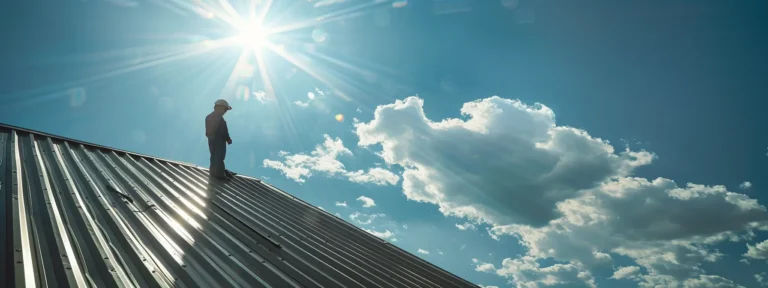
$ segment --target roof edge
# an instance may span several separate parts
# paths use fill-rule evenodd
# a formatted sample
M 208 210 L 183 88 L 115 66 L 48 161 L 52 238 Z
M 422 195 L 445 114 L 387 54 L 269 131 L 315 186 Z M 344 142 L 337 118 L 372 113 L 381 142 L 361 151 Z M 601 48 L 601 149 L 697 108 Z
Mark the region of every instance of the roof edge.
M 130 151 L 84 141 L 35 130 L 12 125 L 0 122 L 0 128 L 5 128 L 43 136 L 62 140 L 102 149 L 106 149 L 118 152 L 141 157 L 149 158 L 191 167 L 200 168 L 207 170 L 205 167 L 201 167 L 194 164 L 190 163 L 167 159 L 157 157 Z

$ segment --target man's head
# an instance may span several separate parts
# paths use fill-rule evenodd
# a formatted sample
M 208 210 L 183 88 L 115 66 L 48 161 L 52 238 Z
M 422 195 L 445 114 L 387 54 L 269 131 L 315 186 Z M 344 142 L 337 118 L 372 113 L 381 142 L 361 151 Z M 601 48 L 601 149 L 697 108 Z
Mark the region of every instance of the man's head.
M 223 115 L 224 114 L 229 110 L 233 109 L 232 108 L 228 103 L 226 100 L 220 99 L 216 101 L 214 107 L 214 111 L 215 111 Z

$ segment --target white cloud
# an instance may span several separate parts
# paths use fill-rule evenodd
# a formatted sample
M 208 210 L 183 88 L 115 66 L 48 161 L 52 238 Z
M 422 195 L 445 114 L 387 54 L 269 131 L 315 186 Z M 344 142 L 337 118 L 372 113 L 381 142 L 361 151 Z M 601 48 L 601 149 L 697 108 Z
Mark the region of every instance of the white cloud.
M 713 275 L 700 275 L 699 278 L 694 278 L 688 279 L 683 283 L 683 287 L 688 288 L 736 288 L 738 287 L 743 288 L 743 286 L 739 285 L 728 279 L 719 276 Z
M 382 186 L 387 185 L 395 185 L 400 181 L 400 177 L 388 170 L 377 167 L 371 168 L 367 171 L 360 170 L 356 171 L 347 172 L 346 175 L 350 181 L 357 183 L 369 183 Z
M 317 93 L 317 95 L 322 96 L 326 95 L 324 94 L 326 93 L 319 88 L 315 88 L 315 93 Z M 314 98 L 313 96 L 312 98 Z
M 282 161 L 266 159 L 262 162 L 264 167 L 278 170 L 289 179 L 302 183 L 312 176 L 314 171 L 330 176 L 346 177 L 350 181 L 363 184 L 368 183 L 378 185 L 396 185 L 399 181 L 399 176 L 385 169 L 377 167 L 368 169 L 368 171 L 359 170 L 357 171 L 347 171 L 344 165 L 337 158 L 340 156 L 353 156 L 352 152 L 344 146 L 342 140 L 338 137 L 334 139 L 325 134 L 323 143 L 316 146 L 314 150 L 308 155 L 303 153 L 291 154 L 284 151 L 279 151 L 278 156 L 284 158 Z
M 263 91 L 256 91 L 252 93 L 255 99 L 261 103 L 263 103 L 261 104 L 267 103 L 268 99 L 265 92 Z
M 402 226 L 404 229 L 408 229 L 408 225 L 407 224 L 403 224 Z
M 361 113 L 362 113 L 362 110 L 359 108 L 357 108 L 356 112 Z
M 517 259 L 506 258 L 502 263 L 503 267 L 497 270 L 497 274 L 506 277 L 510 277 L 514 280 L 518 287 L 530 287 L 549 286 L 567 284 L 578 284 L 579 286 L 596 287 L 593 276 L 589 272 L 581 270 L 572 264 L 557 264 L 547 267 L 540 267 L 539 263 L 533 257 L 527 256 Z
M 455 224 L 456 227 L 460 230 L 466 230 L 470 229 L 472 230 L 476 230 L 476 229 L 475 225 L 469 222 L 465 222 L 464 224 Z
M 363 202 L 363 207 L 367 208 L 376 206 L 374 200 L 368 197 L 365 196 L 361 196 L 356 199 L 357 200 Z
M 640 268 L 641 267 L 633 266 L 628 266 L 626 267 L 619 267 L 610 278 L 613 279 L 628 279 L 639 280 L 639 276 L 641 275 Z
M 751 245 L 747 244 L 747 253 L 744 254 L 744 256 L 755 259 L 768 259 L 768 240 L 766 240 L 762 242 L 755 245 Z
M 739 187 L 744 190 L 747 190 L 751 188 L 752 187 L 752 183 L 748 181 L 743 181 L 745 182 L 741 183 Z
M 305 108 L 309 106 L 309 101 L 305 102 L 303 102 L 298 100 L 294 102 L 293 103 L 300 107 Z
M 394 242 L 396 241 L 395 234 L 389 231 L 390 230 L 386 230 L 383 232 L 379 232 L 374 230 L 366 229 L 362 229 L 365 231 L 377 237 L 382 239 L 387 240 Z
M 742 263 L 746 264 L 747 265 L 751 265 L 750 261 L 747 259 L 740 259 L 739 262 Z
M 481 262 L 477 259 L 473 258 L 472 261 L 476 264 L 475 271 L 489 273 L 493 273 L 496 271 L 496 267 L 493 265 L 494 264 Z
M 556 125 L 554 112 L 544 105 L 527 106 L 518 101 L 493 97 L 463 104 L 461 111 L 468 119 L 445 119 L 438 122 L 429 120 L 422 109 L 423 101 L 415 96 L 393 104 L 378 106 L 371 122 L 355 124 L 360 146 L 380 146 L 380 155 L 388 165 L 399 165 L 404 169 L 402 187 L 407 199 L 436 204 L 442 213 L 492 225 L 490 236 L 515 235 L 529 251 L 522 259 L 505 259 L 499 274 L 513 279 L 517 286 L 548 285 L 559 283 L 593 283 L 591 269 L 612 264 L 614 255 L 629 257 L 644 271 L 641 286 L 669 286 L 718 284 L 727 286 L 730 280 L 706 274 L 701 263 L 716 261 L 724 255 L 711 247 L 723 241 L 739 241 L 752 238 L 751 230 L 768 224 L 767 209 L 746 195 L 729 191 L 723 186 L 707 186 L 690 183 L 682 186 L 666 178 L 649 179 L 630 177 L 636 167 L 650 164 L 655 156 L 647 151 L 617 150 L 606 141 L 591 136 L 584 130 Z M 549 258 L 561 263 L 541 268 L 539 260 Z
M 438 248 L 437 252 L 438 250 L 438 254 L 443 255 L 445 254 L 440 250 Z
M 481 288 L 500 288 L 497 286 L 491 286 L 477 285 Z
M 615 154 L 612 146 L 602 140 L 589 136 L 586 131 L 554 125 L 554 112 L 544 105 L 526 106 L 520 102 L 494 97 L 464 104 L 461 113 L 469 116 L 470 120 L 446 119 L 436 123 L 427 119 L 422 108 L 424 101 L 415 96 L 378 107 L 372 122 L 355 124 L 360 146 L 380 145 L 383 149 L 381 155 L 387 164 L 397 164 L 403 167 L 403 190 L 408 199 L 437 204 L 444 214 L 470 217 L 490 223 L 514 223 L 542 225 L 559 216 L 555 206 L 557 202 L 576 196 L 579 192 L 609 178 L 629 174 L 635 167 L 649 163 L 653 157 L 651 153 L 626 151 Z
M 764 272 L 760 272 L 762 273 L 754 274 L 754 277 L 757 283 L 762 287 L 768 287 L 768 273 Z
M 386 215 L 382 213 L 376 214 L 365 214 L 358 212 L 353 212 L 349 217 L 355 222 L 362 225 L 368 225 L 372 223 L 376 218 L 385 217 Z
M 335 206 L 346 207 L 348 206 L 346 202 L 347 201 L 341 202 L 337 201 L 336 203 L 335 201 Z
M 308 92 L 308 94 L 307 95 L 309 100 L 314 100 L 316 96 L 315 95 L 313 92 Z
M 426 255 L 430 254 L 430 252 L 426 250 L 424 250 L 420 248 L 417 250 L 417 254 L 418 253 Z

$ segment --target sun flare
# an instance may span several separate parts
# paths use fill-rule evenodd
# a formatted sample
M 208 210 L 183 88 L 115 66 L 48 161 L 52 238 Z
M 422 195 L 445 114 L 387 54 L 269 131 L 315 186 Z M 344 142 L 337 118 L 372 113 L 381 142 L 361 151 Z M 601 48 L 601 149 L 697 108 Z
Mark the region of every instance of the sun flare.
M 257 23 L 250 23 L 240 27 L 238 36 L 237 37 L 238 42 L 246 48 L 257 49 L 261 48 L 268 40 L 267 38 L 268 34 L 267 29 L 261 25 Z

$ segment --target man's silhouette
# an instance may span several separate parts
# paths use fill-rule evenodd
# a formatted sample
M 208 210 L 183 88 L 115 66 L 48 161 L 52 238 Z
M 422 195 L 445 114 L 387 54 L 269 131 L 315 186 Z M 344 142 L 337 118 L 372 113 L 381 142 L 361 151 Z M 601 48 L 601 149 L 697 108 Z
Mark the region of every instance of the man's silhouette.
M 221 179 L 233 178 L 234 174 L 225 169 L 224 161 L 226 154 L 226 144 L 232 144 L 232 140 L 229 135 L 226 121 L 223 119 L 223 115 L 232 108 L 225 100 L 220 99 L 215 102 L 214 111 L 207 116 L 205 120 L 206 130 L 206 137 L 208 138 L 208 142 L 210 153 L 210 176 Z

